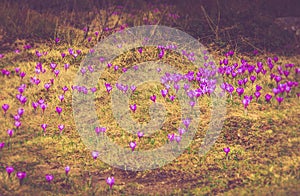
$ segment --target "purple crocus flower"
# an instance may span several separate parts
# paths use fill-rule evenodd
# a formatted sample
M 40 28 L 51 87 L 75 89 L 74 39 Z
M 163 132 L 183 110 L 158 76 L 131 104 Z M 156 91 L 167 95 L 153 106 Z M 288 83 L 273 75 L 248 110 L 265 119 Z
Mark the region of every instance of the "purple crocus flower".
M 14 172 L 14 168 L 11 166 L 7 166 L 6 169 L 6 173 L 7 171 L 9 178 L 11 174 L 12 173 Z
M 277 84 L 281 81 L 282 78 L 279 76 L 275 76 L 274 78 Z
M 153 100 L 151 101 L 156 102 L 156 97 L 157 96 L 154 95 L 150 96 L 150 100 Z
M 133 141 L 129 143 L 129 145 L 132 151 L 134 151 L 134 150 L 136 146 L 136 142 L 134 141 Z
M 105 86 L 108 93 L 109 94 L 112 89 L 112 88 L 111 84 L 107 83 L 105 83 Z
M 167 93 L 168 95 L 168 90 L 167 89 L 163 89 L 162 91 L 161 89 L 161 93 L 163 97 L 166 97 Z
M 40 106 L 43 112 L 44 114 L 44 112 L 47 107 L 48 106 L 44 103 L 43 103 L 41 104 L 40 105 Z
M 65 127 L 65 126 L 61 124 L 62 125 L 58 125 L 58 128 L 60 132 L 61 133 Z
M 21 72 L 20 75 L 21 79 L 23 79 L 26 75 L 26 73 L 25 72 Z
M 43 130 L 45 132 L 48 125 L 44 123 L 44 124 L 41 125 L 41 127 Z
M 188 128 L 191 122 L 191 119 L 189 118 L 185 118 L 187 119 L 183 119 L 183 121 L 182 121 L 186 128 Z
M 54 72 L 54 73 L 57 78 L 58 74 L 59 76 L 60 70 L 55 69 Z
M 174 138 L 178 144 L 179 142 L 180 144 L 181 138 L 181 136 L 179 135 L 175 135 Z
M 178 131 L 178 132 L 180 136 L 182 135 L 187 131 L 183 128 L 179 128 Z
M 7 104 L 3 104 L 2 107 L 3 110 L 5 114 L 6 114 L 6 113 L 10 106 Z
M 258 91 L 257 90 L 254 94 L 257 99 L 256 99 L 257 101 L 260 96 L 262 94 Z
M 45 177 L 46 181 L 50 182 L 49 183 L 54 179 L 53 175 L 49 174 L 46 174 Z
M 273 92 L 275 96 L 280 93 L 280 89 L 276 88 L 273 88 Z
M 247 108 L 250 103 L 250 99 L 244 98 L 242 101 L 243 104 L 245 109 L 247 109 Z
M 23 115 L 25 110 L 23 108 L 19 108 L 17 112 L 21 117 Z
M 45 83 L 47 84 L 44 84 L 45 89 L 48 91 L 51 86 L 51 84 L 49 83 Z
M 230 152 L 230 148 L 228 147 L 224 148 L 223 149 L 223 150 L 226 154 L 227 157 L 229 152 Z
M 252 81 L 252 85 L 256 79 L 256 76 L 250 76 L 250 80 Z
M 130 109 L 134 112 L 135 112 L 137 107 L 136 104 L 132 104 L 134 105 L 130 105 Z
M 171 100 L 169 101 L 174 101 L 175 97 L 175 95 L 170 95 L 169 99 Z
M 19 121 L 15 121 L 15 123 L 14 124 L 17 129 L 21 126 L 21 122 Z
M 62 108 L 60 107 L 56 107 L 56 112 L 60 115 L 62 111 Z
M 139 48 L 138 51 L 141 55 L 141 52 L 142 54 L 143 48 Z
M 97 158 L 99 154 L 99 152 L 97 151 L 93 151 L 92 154 L 92 156 L 94 160 L 97 159 Z
M 56 44 L 60 42 L 60 38 L 56 37 L 55 40 L 55 42 Z
M 241 96 L 244 92 L 244 88 L 238 87 L 240 88 L 236 88 L 236 91 L 240 97 L 241 97 Z
M 131 88 L 132 93 L 136 90 L 136 86 L 134 85 L 133 85 L 129 88 Z
M 280 105 L 281 103 L 284 99 L 283 97 L 276 97 L 276 101 L 277 100 Z
M 64 100 L 64 95 L 59 95 L 58 97 L 61 102 Z
M 39 104 L 36 102 L 32 102 L 32 106 L 36 112 L 36 110 Z
M 8 134 L 11 138 L 14 132 L 12 129 L 10 129 L 8 130 L 7 131 Z
M 19 179 L 21 185 L 21 181 L 22 182 L 25 177 L 26 179 L 26 172 L 20 171 L 16 173 L 17 178 Z
M 257 85 L 256 86 L 256 91 L 260 91 L 262 88 L 261 86 Z
M 112 188 L 115 183 L 114 177 L 108 177 L 106 180 L 106 182 L 110 187 L 111 190 Z
M 64 91 L 64 95 L 67 90 L 68 92 L 68 87 L 66 86 L 65 86 L 61 89 Z
M 64 67 L 66 71 L 69 69 L 70 65 L 68 64 L 64 64 Z
M 67 176 L 70 170 L 70 166 L 66 166 L 65 168 L 65 172 Z
M 15 121 L 19 121 L 21 117 L 19 116 L 21 115 L 17 114 L 13 116 L 13 117 Z
M 119 67 L 120 66 L 115 65 L 114 67 L 114 71 L 117 71 Z
M 96 87 L 92 87 L 91 89 L 90 87 L 91 92 L 94 93 L 98 90 L 97 89 Z
M 144 135 L 145 134 L 141 131 L 139 131 L 138 130 L 137 135 L 140 140 Z
M 95 131 L 98 136 L 101 131 L 103 133 L 106 132 L 106 127 L 95 127 Z
M 0 142 L 0 150 L 5 147 L 5 143 L 4 142 Z
M 270 101 L 272 97 L 272 95 L 268 94 L 266 94 L 265 97 L 266 102 L 270 102 Z
M 174 141 L 175 137 L 175 134 L 173 132 L 172 134 L 168 134 L 168 138 L 170 142 Z

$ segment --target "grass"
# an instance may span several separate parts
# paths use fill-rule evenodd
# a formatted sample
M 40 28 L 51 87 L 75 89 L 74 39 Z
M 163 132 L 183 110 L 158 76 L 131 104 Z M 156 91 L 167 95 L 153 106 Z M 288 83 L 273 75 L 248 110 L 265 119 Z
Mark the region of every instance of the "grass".
M 299 87 L 293 88 L 289 96 L 279 106 L 274 97 L 268 105 L 264 100 L 264 96 L 267 92 L 273 95 L 271 86 L 277 85 L 267 77 L 260 75 L 255 83 L 248 82 L 244 95 L 254 94 L 256 83 L 263 87 L 261 96 L 257 102 L 253 99 L 245 114 L 241 98 L 234 92 L 232 98 L 227 94 L 226 117 L 221 132 L 212 148 L 204 156 L 199 156 L 199 149 L 207 131 L 212 113 L 209 108 L 212 104 L 209 97 L 205 96 L 200 98 L 197 103 L 200 110 L 200 121 L 192 142 L 180 155 L 170 163 L 152 170 L 134 171 L 114 167 L 102 161 L 100 156 L 94 160 L 91 155 L 91 150 L 85 145 L 74 119 L 72 104 L 72 91 L 73 79 L 79 71 L 80 64 L 89 51 L 93 44 L 82 38 L 82 31 L 75 29 L 72 44 L 66 35 L 62 42 L 56 44 L 52 41 L 40 44 L 29 50 L 21 50 L 20 54 L 10 51 L 4 53 L 5 57 L 0 60 L 0 68 L 11 71 L 10 77 L 0 75 L 0 105 L 7 103 L 10 107 L 6 115 L 1 111 L 0 120 L 1 125 L 0 142 L 5 142 L 5 147 L 0 150 L 0 192 L 4 195 L 74 195 L 201 195 L 296 195 L 299 191 L 300 166 L 299 145 L 299 123 L 300 111 L 299 100 L 295 93 L 299 91 Z M 96 113 L 102 126 L 107 128 L 106 134 L 113 142 L 129 150 L 129 141 L 137 141 L 137 146 L 134 153 L 143 150 L 154 149 L 168 143 L 167 134 L 177 132 L 177 126 L 182 124 L 180 103 L 177 98 L 172 102 L 168 98 L 164 99 L 159 92 L 165 87 L 157 82 L 151 82 L 140 84 L 130 98 L 128 104 L 137 104 L 137 111 L 125 114 L 135 122 L 143 124 L 150 122 L 151 115 L 155 115 L 153 104 L 148 97 L 157 94 L 157 102 L 164 106 L 166 112 L 162 126 L 151 136 L 146 135 L 139 140 L 135 133 L 124 130 L 112 110 L 112 95 L 107 93 L 104 84 L 108 82 L 116 89 L 115 84 L 122 74 L 121 68 L 129 68 L 145 61 L 156 60 L 159 52 L 156 47 L 146 47 L 141 54 L 135 48 L 114 59 L 111 64 L 120 66 L 118 70 L 106 69 L 97 83 L 97 90 L 95 94 Z M 183 73 L 188 73 L 191 62 L 174 52 L 167 52 L 161 60 L 175 66 Z M 229 59 L 230 63 L 239 62 L 244 59 L 253 64 L 261 60 L 266 67 L 266 58 L 275 54 L 266 53 L 255 56 L 240 54 L 236 47 L 235 55 Z M 279 62 L 275 63 L 274 73 L 278 66 L 293 63 L 299 68 L 299 55 L 288 57 L 279 55 Z M 34 75 L 36 63 L 40 61 L 47 72 L 36 75 L 42 82 L 38 85 L 30 84 L 30 78 Z M 20 107 L 25 108 L 25 113 L 21 118 L 22 126 L 18 129 L 14 128 L 13 116 Z M 26 84 L 26 89 L 23 94 L 27 97 L 27 102 L 23 107 L 15 97 L 21 84 Z M 39 107 L 35 113 L 31 105 L 32 101 L 38 101 L 42 97 L 48 106 L 43 114 Z M 237 87 L 237 80 L 249 76 L 245 74 L 234 79 L 224 76 L 223 80 Z M 16 176 L 16 171 L 27 171 L 27 176 L 21 186 Z M 56 79 L 49 65 L 53 62 L 57 63 L 60 74 Z M 223 50 L 209 51 L 215 59 L 224 59 Z M 105 181 L 108 176 L 114 176 L 116 182 L 111 191 Z M 76 59 L 67 53 L 69 47 L 82 51 Z M 14 67 L 18 67 L 27 74 L 22 81 L 15 71 Z M 9 178 L 4 168 L 10 164 L 16 170 Z M 62 103 L 57 96 L 62 94 L 64 85 L 69 88 Z M 55 78 L 53 85 L 46 92 L 44 84 Z M 299 83 L 299 78 L 293 71 L 288 78 Z M 52 174 L 55 178 L 49 184 L 45 179 L 45 174 Z M 64 110 L 60 116 L 54 111 L 57 105 Z M 38 59 L 35 54 L 36 50 L 47 53 Z M 42 122 L 49 124 L 44 135 L 41 126 Z M 6 129 L 14 129 L 13 137 L 9 138 Z M 226 147 L 231 147 L 227 158 L 222 150 Z M 64 124 L 65 128 L 59 135 L 58 124 Z M 139 159 L 138 163 L 141 167 L 149 163 Z M 72 168 L 66 176 L 64 169 L 68 165 Z M 70 63 L 70 69 L 64 70 L 64 63 Z M 97 142 L 96 133 L 90 139 Z M 61 52 L 68 54 L 65 58 L 61 58 Z M 93 33 L 89 32 L 88 36 L 95 38 Z M 116 101 L 122 101 L 123 97 L 117 97 Z M 115 162 L 118 157 L 109 157 Z M 174 88 L 169 94 L 175 94 Z M 101 156 L 106 152 L 99 152 Z

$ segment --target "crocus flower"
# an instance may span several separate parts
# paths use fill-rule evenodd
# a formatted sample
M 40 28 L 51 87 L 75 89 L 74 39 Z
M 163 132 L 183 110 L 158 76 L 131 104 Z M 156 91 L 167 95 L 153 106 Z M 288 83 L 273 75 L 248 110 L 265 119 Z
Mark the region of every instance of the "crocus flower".
M 258 91 L 257 90 L 254 94 L 257 99 L 257 101 L 260 96 L 262 94 Z
M 60 115 L 62 111 L 62 108 L 60 107 L 56 107 L 56 112 Z
M 20 171 L 16 173 L 17 178 L 19 179 L 21 185 L 21 181 L 22 182 L 25 177 L 26 179 L 26 172 Z
M 3 110 L 6 115 L 7 110 L 9 109 L 9 105 L 7 104 L 3 104 L 2 107 Z
M 53 175 L 49 174 L 46 174 L 45 177 L 46 181 L 50 182 L 49 183 L 54 179 Z
M 181 136 L 180 135 L 176 135 L 175 138 L 176 142 L 179 143 L 180 143 L 181 139 Z
M 244 88 L 238 87 L 240 88 L 236 88 L 236 91 L 240 97 L 244 92 Z
M 245 110 L 247 108 L 250 103 L 250 100 L 245 98 L 242 100 L 242 104 L 243 103 Z
M 223 149 L 223 150 L 226 154 L 227 157 L 229 152 L 230 152 L 230 148 L 228 147 L 224 148 Z
M 59 128 L 60 134 L 62 132 L 65 126 L 61 124 L 62 125 L 58 125 L 58 130 Z
M 150 96 L 150 101 L 151 99 L 154 103 L 156 101 L 156 97 L 157 96 L 154 95 Z
M 51 84 L 49 83 L 45 83 L 47 84 L 44 84 L 45 89 L 48 91 L 51 86 Z
M 7 172 L 9 177 L 10 177 L 10 174 L 14 172 L 14 168 L 11 166 L 7 166 L 6 169 Z
M 276 97 L 276 99 L 280 105 L 280 103 L 285 99 L 282 97 Z
M 139 48 L 138 51 L 140 54 L 142 53 L 143 49 L 141 48 Z
M 111 84 L 107 83 L 105 83 L 105 86 L 108 93 L 109 94 L 112 89 L 112 88 Z
M 64 100 L 64 95 L 59 95 L 58 97 L 61 102 Z
M 189 118 L 185 118 L 187 119 L 183 119 L 183 121 L 182 121 L 186 128 L 188 128 L 191 122 L 191 119 Z
M 168 138 L 170 142 L 174 141 L 175 137 L 175 134 L 173 132 L 172 134 L 168 134 Z
M 256 79 L 256 76 L 250 76 L 250 80 L 252 81 L 252 85 Z
M 58 74 L 59 76 L 60 70 L 55 69 L 54 72 L 54 73 L 57 78 Z
M 104 133 L 106 131 L 106 127 L 95 127 L 95 131 L 98 136 L 100 132 Z
M 60 38 L 56 37 L 55 40 L 55 42 L 56 44 L 60 42 Z
M 97 151 L 93 151 L 92 154 L 92 156 L 94 160 L 97 159 L 97 158 L 99 154 L 99 152 Z
M 18 111 L 17 111 L 20 116 L 22 116 L 23 115 L 25 110 L 23 108 L 19 108 Z
M 114 177 L 108 177 L 106 180 L 106 182 L 110 187 L 111 190 L 115 182 Z
M 15 121 L 20 121 L 20 117 L 21 118 L 19 114 L 15 114 L 17 115 L 13 115 L 15 116 L 13 117 Z
M 139 131 L 138 130 L 137 135 L 139 139 L 143 137 L 144 135 L 145 134 L 141 131 Z
M 21 122 L 19 121 L 15 121 L 15 123 L 14 124 L 17 129 L 21 126 Z
M 44 103 L 40 104 L 40 106 L 43 111 L 43 114 L 44 112 L 47 107 L 48 106 Z
M 25 72 L 21 72 L 20 75 L 21 79 L 23 79 L 26 75 L 26 73 Z
M 64 64 L 64 66 L 65 70 L 69 69 L 70 65 L 68 64 Z
M 131 85 L 131 88 L 130 86 L 132 93 L 136 90 L 136 86 L 135 85 Z
M 48 125 L 44 123 L 44 124 L 41 125 L 41 127 L 43 130 L 45 132 Z
M 120 66 L 115 65 L 114 67 L 114 71 L 117 71 L 119 67 Z
M 266 102 L 270 102 L 270 101 L 272 97 L 272 95 L 268 94 L 266 94 L 265 97 Z
M 186 130 L 182 128 L 180 128 L 179 127 L 178 132 L 180 136 L 186 132 Z
M 70 170 L 70 166 L 66 166 L 65 168 L 65 172 L 67 176 Z
M 175 97 L 175 95 L 172 95 L 169 97 L 170 101 L 174 101 Z
M 262 88 L 261 86 L 257 85 L 256 86 L 256 91 L 260 91 Z
M 8 130 L 7 131 L 8 134 L 11 138 L 14 132 L 12 129 L 10 129 Z
M 167 93 L 168 95 L 168 90 L 167 89 L 163 89 L 162 91 L 161 89 L 161 93 L 163 97 L 166 97 Z
M 5 143 L 4 142 L 0 142 L 0 150 L 5 147 Z
M 134 105 L 130 105 L 130 109 L 134 112 L 135 112 L 137 107 L 136 104 L 132 104 Z
M 136 142 L 134 141 L 133 141 L 129 143 L 129 145 L 132 150 L 133 152 L 136 146 Z

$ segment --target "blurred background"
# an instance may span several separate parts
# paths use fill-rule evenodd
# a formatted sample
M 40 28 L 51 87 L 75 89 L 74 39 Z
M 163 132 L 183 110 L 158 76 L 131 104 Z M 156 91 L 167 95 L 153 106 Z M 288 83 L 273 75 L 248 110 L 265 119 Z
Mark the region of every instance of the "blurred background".
M 251 52 L 255 50 L 262 52 L 273 52 L 288 55 L 292 55 L 299 52 L 300 22 L 300 0 L 233 0 L 159 0 L 125 0 L 121 1 L 109 0 L 54 0 L 50 1 L 30 0 L 1 0 L 0 7 L 0 52 L 15 49 L 19 47 L 20 43 L 27 42 L 33 45 L 46 42 L 52 40 L 56 37 L 62 38 L 66 43 L 75 44 L 75 38 L 81 37 L 86 38 L 91 32 L 100 31 L 100 39 L 110 33 L 119 29 L 140 25 L 155 24 L 164 25 L 180 29 L 198 39 L 204 44 L 214 49 L 235 47 L 241 52 Z M 81 42 L 78 39 L 76 43 Z

